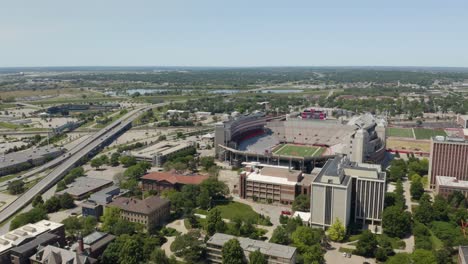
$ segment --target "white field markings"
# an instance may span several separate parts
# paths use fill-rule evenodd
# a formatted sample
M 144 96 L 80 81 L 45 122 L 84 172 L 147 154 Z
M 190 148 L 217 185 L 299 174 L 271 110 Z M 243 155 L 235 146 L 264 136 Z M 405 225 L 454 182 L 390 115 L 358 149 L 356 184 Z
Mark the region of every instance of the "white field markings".
M 321 150 L 321 147 L 318 147 L 313 153 L 311 156 L 315 156 L 316 153 L 320 150 Z
M 413 134 L 413 138 L 416 139 L 415 132 L 414 133 L 414 128 L 411 128 L 411 130 Z
M 280 153 L 281 150 L 287 146 L 287 144 L 283 144 L 283 146 L 282 146 L 277 150 L 273 152 L 275 153 Z

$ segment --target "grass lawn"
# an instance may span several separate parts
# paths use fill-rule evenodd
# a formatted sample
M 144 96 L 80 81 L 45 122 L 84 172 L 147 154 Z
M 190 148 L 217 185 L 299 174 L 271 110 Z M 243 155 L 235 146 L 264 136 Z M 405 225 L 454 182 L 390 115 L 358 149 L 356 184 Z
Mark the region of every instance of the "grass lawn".
M 355 249 L 348 248 L 340 247 L 338 251 L 344 253 L 344 252 L 352 254 L 354 250 Z
M 229 202 L 229 203 L 221 205 L 217 205 L 216 208 L 218 208 L 221 212 L 221 217 L 227 219 L 232 220 L 236 217 L 241 217 L 239 218 L 245 219 L 250 218 L 255 220 L 258 218 L 259 214 L 257 213 L 248 205 L 236 202 Z
M 279 146 L 274 150 L 274 154 L 281 155 L 294 156 L 305 157 L 314 156 L 318 156 L 322 154 L 325 149 L 320 147 L 308 146 L 285 144 L 286 145 Z
M 430 139 L 431 137 L 438 136 L 447 136 L 447 134 L 442 130 L 437 130 L 421 128 L 414 128 L 414 132 L 416 136 L 416 139 Z
M 431 233 L 431 237 L 430 238 L 432 243 L 433 249 L 434 250 L 438 250 L 443 248 L 443 243 L 439 238 L 435 236 L 431 230 L 428 231 Z
M 392 137 L 400 137 L 409 138 L 413 138 L 413 133 L 411 128 L 387 128 L 386 131 L 387 136 Z
M 0 126 L 1 128 L 12 129 L 17 129 L 22 127 L 22 126 L 6 122 L 0 122 Z
M 386 235 L 378 235 L 377 238 L 378 241 L 380 241 L 380 238 L 385 238 L 389 240 L 393 249 L 404 249 L 406 247 L 406 243 L 402 240 L 400 238 L 390 237 Z
M 11 174 L 13 175 L 9 175 L 0 177 L 0 182 L 2 182 L 10 180 L 15 178 L 20 174 Z

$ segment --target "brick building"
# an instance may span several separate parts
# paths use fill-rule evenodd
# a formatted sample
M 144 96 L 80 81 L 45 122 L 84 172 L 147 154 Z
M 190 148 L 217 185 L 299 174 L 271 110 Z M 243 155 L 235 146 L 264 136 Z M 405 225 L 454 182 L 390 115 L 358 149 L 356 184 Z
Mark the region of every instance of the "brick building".
M 128 221 L 141 224 L 145 226 L 145 230 L 150 230 L 155 227 L 160 226 L 169 218 L 170 214 L 170 201 L 166 199 L 156 196 L 152 196 L 142 200 L 134 198 L 118 197 L 107 206 L 114 206 L 120 208 L 120 217 Z
M 172 190 L 172 189 L 180 191 L 183 186 L 188 184 L 197 185 L 208 178 L 208 176 L 200 175 L 184 175 L 178 174 L 171 172 L 155 172 L 144 175 L 141 179 L 142 186 L 145 191 L 152 190 L 158 191 L 159 193 L 165 190 Z
M 240 197 L 244 199 L 251 199 L 286 204 L 292 204 L 296 196 L 301 194 L 310 195 L 310 184 L 312 180 L 312 176 L 295 170 L 289 170 L 288 167 L 276 166 L 254 163 L 249 163 L 243 172 L 241 172 L 239 179 L 239 189 Z
M 431 145 L 429 165 L 429 174 L 431 182 L 431 188 L 435 188 L 437 176 L 443 176 L 454 177 L 459 180 L 466 181 L 468 180 L 468 141 L 460 138 L 451 138 L 440 136 L 438 136 L 431 139 Z
M 455 191 L 459 191 L 466 197 L 468 197 L 468 181 L 464 181 L 460 180 L 454 177 L 438 176 L 436 178 L 436 182 L 435 189 L 436 193 L 446 198 L 448 198 L 449 195 Z

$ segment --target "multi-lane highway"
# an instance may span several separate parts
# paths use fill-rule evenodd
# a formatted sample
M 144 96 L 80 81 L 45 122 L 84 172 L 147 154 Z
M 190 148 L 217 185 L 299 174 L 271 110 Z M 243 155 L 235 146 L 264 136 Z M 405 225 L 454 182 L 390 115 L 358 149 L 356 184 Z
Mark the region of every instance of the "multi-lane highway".
M 51 172 L 29 190 L 20 196 L 13 202 L 0 211 L 0 223 L 8 219 L 25 206 L 36 196 L 42 193 L 53 186 L 56 183 L 85 156 L 108 143 L 117 135 L 130 126 L 132 121 L 133 121 L 137 118 L 139 114 L 146 110 L 150 109 L 150 107 L 143 107 L 131 111 L 95 134 L 91 136 L 70 150 L 65 154 L 28 173 L 30 174 L 46 170 L 43 168 L 50 168 L 56 166 Z

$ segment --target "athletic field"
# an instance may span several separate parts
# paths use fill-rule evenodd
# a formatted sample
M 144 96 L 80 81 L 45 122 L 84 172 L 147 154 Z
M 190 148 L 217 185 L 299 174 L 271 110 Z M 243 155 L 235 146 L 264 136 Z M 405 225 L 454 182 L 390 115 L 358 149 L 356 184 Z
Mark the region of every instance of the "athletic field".
M 430 139 L 431 137 L 440 136 L 447 136 L 447 135 L 444 130 L 439 130 L 420 128 L 414 128 L 414 132 L 416 137 L 416 139 Z
M 387 128 L 386 131 L 388 137 L 395 137 L 419 139 L 430 139 L 431 137 L 438 136 L 447 136 L 447 135 L 444 130 L 440 130 L 424 128 L 398 128 L 390 127 L 392 128 Z
M 308 157 L 315 156 L 319 156 L 327 149 L 322 147 L 308 146 L 297 145 L 287 144 L 282 144 L 284 145 L 277 146 L 273 151 L 273 153 L 277 155 L 287 156 Z
M 387 136 L 392 137 L 413 138 L 414 138 L 412 128 L 395 128 L 391 127 L 386 129 Z

